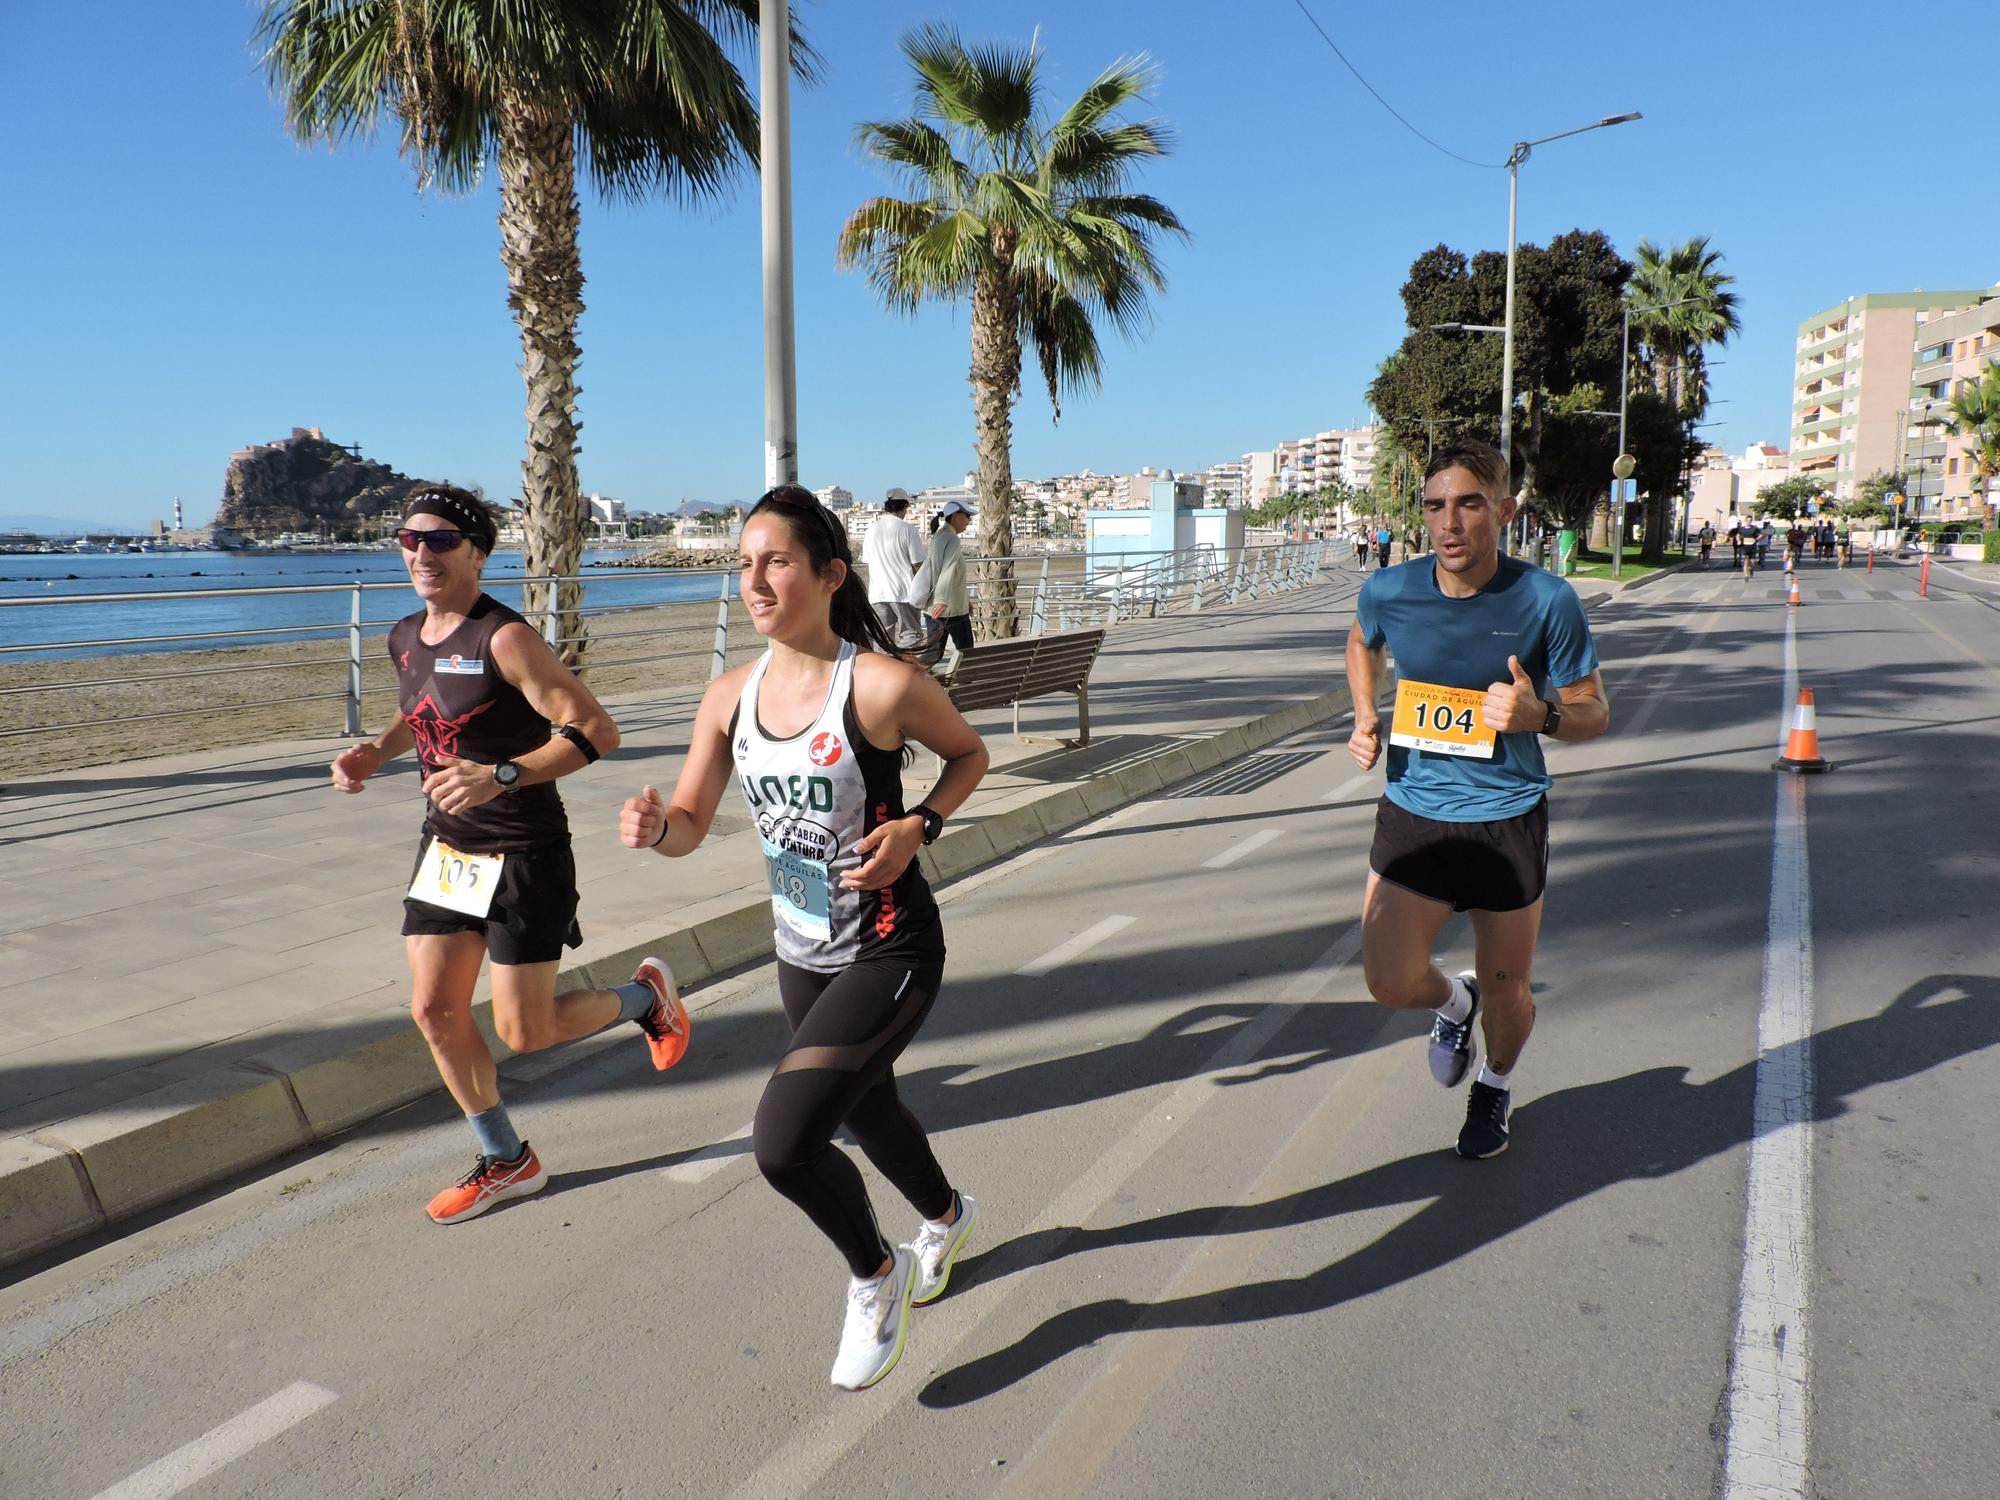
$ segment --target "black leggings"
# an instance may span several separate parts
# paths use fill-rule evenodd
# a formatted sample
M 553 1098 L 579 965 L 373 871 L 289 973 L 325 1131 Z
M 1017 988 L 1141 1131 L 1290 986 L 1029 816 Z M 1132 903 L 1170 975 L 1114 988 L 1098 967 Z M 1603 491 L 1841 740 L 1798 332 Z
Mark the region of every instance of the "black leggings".
M 843 1254 L 854 1277 L 875 1277 L 889 1251 L 878 1227 L 858 1168 L 830 1141 L 844 1122 L 869 1159 L 927 1220 L 948 1214 L 955 1199 L 920 1124 L 898 1098 L 891 1066 L 919 1030 L 939 991 L 943 967 L 943 956 L 907 962 L 861 962 L 831 975 L 779 963 L 779 990 L 794 1038 L 760 1098 L 752 1137 L 757 1165 L 772 1186 L 804 1210 Z

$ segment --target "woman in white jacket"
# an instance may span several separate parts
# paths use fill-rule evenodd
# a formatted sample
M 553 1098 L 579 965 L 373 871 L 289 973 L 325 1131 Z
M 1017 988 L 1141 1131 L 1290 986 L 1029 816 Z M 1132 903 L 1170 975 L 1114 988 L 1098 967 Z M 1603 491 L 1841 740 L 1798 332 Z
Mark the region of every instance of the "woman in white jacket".
M 974 643 L 969 611 L 969 587 L 960 537 L 969 525 L 974 511 L 961 500 L 947 501 L 939 514 L 930 538 L 927 559 L 918 577 L 919 599 L 928 599 L 928 617 L 938 622 L 939 636 L 933 639 L 932 646 L 941 651 L 942 638 L 949 638 L 961 653 L 971 650 Z

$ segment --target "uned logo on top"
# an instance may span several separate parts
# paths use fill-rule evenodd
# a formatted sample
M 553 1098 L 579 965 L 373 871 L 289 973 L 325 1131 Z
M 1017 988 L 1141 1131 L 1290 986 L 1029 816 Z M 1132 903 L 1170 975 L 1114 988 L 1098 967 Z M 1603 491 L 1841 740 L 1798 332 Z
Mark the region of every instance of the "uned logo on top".
M 814 736 L 808 747 L 808 757 L 815 766 L 825 767 L 834 765 L 840 758 L 844 749 L 837 734 L 827 731 Z

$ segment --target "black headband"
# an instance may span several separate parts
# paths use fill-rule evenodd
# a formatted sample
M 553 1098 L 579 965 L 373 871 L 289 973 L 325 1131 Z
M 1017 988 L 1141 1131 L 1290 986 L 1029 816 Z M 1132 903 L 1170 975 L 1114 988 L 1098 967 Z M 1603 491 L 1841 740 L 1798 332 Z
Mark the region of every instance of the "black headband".
M 406 500 L 403 515 L 404 522 L 417 515 L 428 514 L 453 523 L 486 552 L 491 553 L 497 537 L 492 519 L 479 508 L 445 491 L 428 489 L 417 491 Z

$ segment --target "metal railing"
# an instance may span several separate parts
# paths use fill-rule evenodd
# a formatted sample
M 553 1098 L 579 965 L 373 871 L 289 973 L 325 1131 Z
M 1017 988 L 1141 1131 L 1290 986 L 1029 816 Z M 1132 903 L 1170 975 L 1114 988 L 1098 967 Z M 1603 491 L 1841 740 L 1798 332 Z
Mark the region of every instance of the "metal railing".
M 1228 549 L 1041 554 L 967 558 L 974 611 L 1005 594 L 1024 634 L 1188 613 L 1305 587 L 1321 570 L 1326 542 L 1313 541 Z M 9 609 L 120 608 L 176 602 L 311 596 L 347 602 L 347 619 L 230 629 L 86 637 L 0 644 L 0 665 L 67 651 L 130 653 L 149 647 L 187 648 L 201 643 L 342 642 L 345 651 L 284 661 L 203 662 L 160 672 L 118 672 L 118 655 L 97 656 L 107 675 L 0 684 L 0 702 L 23 697 L 317 668 L 345 667 L 345 684 L 336 690 L 237 700 L 232 711 L 326 702 L 343 704 L 343 734 L 361 735 L 363 699 L 395 692 L 393 683 L 367 685 L 362 678 L 370 640 L 386 637 L 394 621 L 366 619 L 365 594 L 409 591 L 406 581 L 344 583 L 0 598 L 0 621 Z M 614 573 L 488 579 L 487 592 L 578 580 L 602 590 L 653 579 L 708 580 L 714 612 L 710 626 L 703 597 L 589 604 L 576 611 L 584 620 L 668 610 L 687 620 L 645 620 L 586 631 L 592 647 L 619 640 L 708 635 L 707 641 L 679 649 L 616 657 L 589 655 L 580 669 L 585 678 L 608 669 L 706 657 L 709 680 L 726 670 L 730 651 L 736 570 L 622 569 Z M 53 714 L 49 722 L 0 728 L 0 739 L 213 714 L 217 705 L 205 703 L 88 718 Z M 561 635 L 554 610 L 542 609 L 527 616 L 554 649 L 586 637 Z

